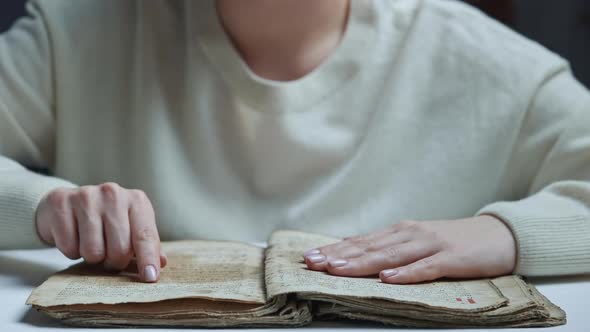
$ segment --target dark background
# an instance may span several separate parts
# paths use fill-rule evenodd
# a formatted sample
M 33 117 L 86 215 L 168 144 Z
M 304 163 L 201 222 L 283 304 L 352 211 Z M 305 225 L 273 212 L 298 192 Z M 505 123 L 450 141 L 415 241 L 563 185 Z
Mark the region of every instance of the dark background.
M 537 41 L 566 58 L 570 61 L 577 77 L 588 86 L 590 86 L 590 1 L 586 0 L 466 0 L 521 33 Z M 0 1 L 0 32 L 10 27 L 14 20 L 23 14 L 24 0 Z

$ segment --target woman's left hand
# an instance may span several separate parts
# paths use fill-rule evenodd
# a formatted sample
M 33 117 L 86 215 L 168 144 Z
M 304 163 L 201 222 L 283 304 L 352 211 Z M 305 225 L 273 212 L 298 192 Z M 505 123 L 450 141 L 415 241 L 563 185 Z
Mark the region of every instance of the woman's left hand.
M 491 216 L 481 216 L 472 218 L 458 220 L 418 222 L 409 221 L 396 224 L 387 229 L 366 235 L 347 238 L 337 243 L 311 250 L 305 253 L 305 262 L 310 270 L 325 271 L 331 275 L 353 277 L 378 275 L 384 283 L 400 284 L 415 283 L 446 277 L 453 278 L 468 278 L 491 277 L 509 274 L 514 270 L 516 262 L 516 243 L 510 229 L 501 221 Z

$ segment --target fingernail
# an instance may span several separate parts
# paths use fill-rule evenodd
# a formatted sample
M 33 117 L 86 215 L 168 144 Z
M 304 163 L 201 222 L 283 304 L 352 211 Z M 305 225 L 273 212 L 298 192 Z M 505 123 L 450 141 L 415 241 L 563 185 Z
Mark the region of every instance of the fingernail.
M 144 280 L 147 282 L 156 282 L 157 280 L 156 270 L 154 266 L 153 265 L 149 265 L 144 268 Z
M 327 263 L 332 267 L 341 267 L 346 265 L 347 263 L 348 265 L 348 261 L 340 259 L 336 260 L 332 260 Z
M 320 254 L 320 250 L 318 249 L 311 249 L 313 250 L 309 250 L 304 253 L 304 257 L 307 257 L 308 256 Z
M 382 275 L 384 278 L 388 278 L 393 276 L 397 274 L 398 274 L 399 271 L 395 269 L 389 269 L 391 270 L 386 270 L 382 271 Z
M 326 260 L 326 256 L 322 255 L 317 255 L 317 254 L 315 255 L 307 256 L 307 258 L 310 262 L 315 263 L 320 263 Z

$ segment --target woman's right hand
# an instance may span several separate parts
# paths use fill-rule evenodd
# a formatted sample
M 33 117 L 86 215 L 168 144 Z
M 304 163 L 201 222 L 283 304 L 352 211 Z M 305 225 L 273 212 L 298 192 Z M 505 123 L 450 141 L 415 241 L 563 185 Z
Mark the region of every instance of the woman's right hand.
M 36 212 L 36 226 L 40 238 L 47 243 L 55 246 L 66 256 L 71 259 L 83 258 L 89 264 L 103 264 L 107 270 L 124 270 L 135 256 L 140 279 L 145 282 L 158 282 L 161 268 L 166 265 L 166 258 L 161 250 L 159 236 L 156 225 L 154 211 L 150 201 L 143 191 L 126 189 L 114 183 L 106 183 L 98 186 L 86 186 L 74 189 L 61 188 L 51 191 L 41 201 Z

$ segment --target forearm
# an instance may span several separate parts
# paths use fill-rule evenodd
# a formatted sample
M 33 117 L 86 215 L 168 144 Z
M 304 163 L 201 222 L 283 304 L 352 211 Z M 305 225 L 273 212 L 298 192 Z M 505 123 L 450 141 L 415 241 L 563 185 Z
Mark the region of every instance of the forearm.
M 502 220 L 510 227 L 517 242 L 518 252 L 515 273 L 530 276 L 542 276 L 590 273 L 590 183 L 578 181 L 557 182 L 534 196 L 515 202 L 501 202 L 490 205 L 483 209 L 478 213 L 492 215 Z
M 42 246 L 34 226 L 34 215 L 40 199 L 49 191 L 57 187 L 74 186 L 67 181 L 40 175 L 26 169 L 20 164 L 41 168 L 50 168 L 53 160 L 55 123 L 54 96 L 53 57 L 49 27 L 44 11 L 39 2 L 32 1 L 27 4 L 28 15 L 22 18 L 8 31 L 0 35 L 0 249 L 28 248 Z
M 501 219 L 511 228 L 518 243 L 519 252 L 516 272 L 528 276 L 574 274 L 590 272 L 590 94 L 587 89 L 577 82 L 568 70 L 562 70 L 543 83 L 533 101 L 526 117 L 527 121 L 522 126 L 521 137 L 514 149 L 515 164 L 525 166 L 508 171 L 514 172 L 505 178 L 513 179 L 533 169 L 537 170 L 529 187 L 529 197 L 513 202 L 501 202 L 492 204 L 482 209 L 479 213 L 495 215 Z M 531 158 L 541 150 L 543 154 L 541 158 Z M 540 164 L 531 162 L 531 160 L 543 160 Z M 505 183 L 507 187 L 513 183 Z

